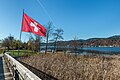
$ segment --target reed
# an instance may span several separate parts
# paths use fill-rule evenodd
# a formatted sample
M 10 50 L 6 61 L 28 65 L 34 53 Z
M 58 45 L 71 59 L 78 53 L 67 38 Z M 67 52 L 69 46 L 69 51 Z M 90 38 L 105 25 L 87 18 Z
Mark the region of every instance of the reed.
M 71 54 L 55 53 L 57 54 L 42 54 L 31 56 L 18 58 L 23 62 L 26 63 L 44 72 L 60 80 L 116 80 L 120 79 L 120 56 L 108 56 L 110 57 L 98 56 L 87 55 L 77 56 L 77 57 Z

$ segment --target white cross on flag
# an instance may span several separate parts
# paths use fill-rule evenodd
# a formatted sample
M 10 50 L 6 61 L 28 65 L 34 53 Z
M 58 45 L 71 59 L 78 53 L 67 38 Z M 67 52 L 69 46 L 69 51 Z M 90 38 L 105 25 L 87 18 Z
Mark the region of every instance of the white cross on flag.
M 43 27 L 45 26 L 43 26 L 36 21 L 30 17 L 25 13 L 24 13 L 22 27 L 22 31 L 26 32 L 30 32 L 36 34 L 40 36 L 42 36 L 46 37 L 46 29 Z

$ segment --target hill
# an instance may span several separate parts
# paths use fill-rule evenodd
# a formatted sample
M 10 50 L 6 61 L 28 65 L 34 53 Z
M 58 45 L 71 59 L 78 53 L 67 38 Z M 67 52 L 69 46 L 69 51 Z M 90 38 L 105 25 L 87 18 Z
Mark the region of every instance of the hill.
M 90 38 L 85 40 L 81 39 L 77 40 L 63 41 L 60 41 L 56 44 L 59 46 L 67 46 L 65 45 L 69 46 L 73 46 L 75 42 L 78 46 L 84 47 L 88 47 L 91 46 L 96 47 L 101 46 L 105 46 L 103 47 L 107 46 L 120 47 L 120 35 L 114 35 L 116 36 L 112 36 L 107 38 Z
M 114 36 L 108 37 L 108 39 L 120 39 L 120 35 L 116 35 Z

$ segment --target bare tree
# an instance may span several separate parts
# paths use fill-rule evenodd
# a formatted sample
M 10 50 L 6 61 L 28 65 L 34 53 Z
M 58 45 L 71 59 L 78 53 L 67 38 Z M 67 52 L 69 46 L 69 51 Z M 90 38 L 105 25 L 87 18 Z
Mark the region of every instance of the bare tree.
M 58 40 L 59 40 L 63 39 L 63 35 L 62 37 L 64 31 L 62 30 L 64 29 L 59 28 L 61 29 L 56 29 L 54 33 L 53 32 L 54 40 L 54 53 L 56 50 L 57 45 L 56 45 Z
M 48 45 L 49 37 L 51 36 L 53 28 L 52 27 L 52 22 L 48 22 L 48 24 L 46 26 L 47 31 L 46 36 L 46 44 L 45 55 L 47 53 Z
M 76 56 L 78 52 L 78 48 L 80 47 L 80 42 L 78 38 L 79 37 L 74 36 L 76 37 L 73 37 L 73 39 L 70 44 L 71 48 L 72 47 L 75 54 Z

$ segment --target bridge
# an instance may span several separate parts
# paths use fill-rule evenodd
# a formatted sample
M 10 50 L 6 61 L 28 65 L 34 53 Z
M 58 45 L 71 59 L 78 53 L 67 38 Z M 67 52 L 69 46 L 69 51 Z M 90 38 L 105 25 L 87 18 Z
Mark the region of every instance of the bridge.
M 0 54 L 0 80 L 41 80 L 41 79 L 28 69 L 15 59 L 8 54 L 6 52 L 3 56 L 3 54 Z
M 3 54 L 0 54 L 0 80 L 13 80 L 13 77 L 6 63 L 5 62 L 4 57 L 3 59 Z

